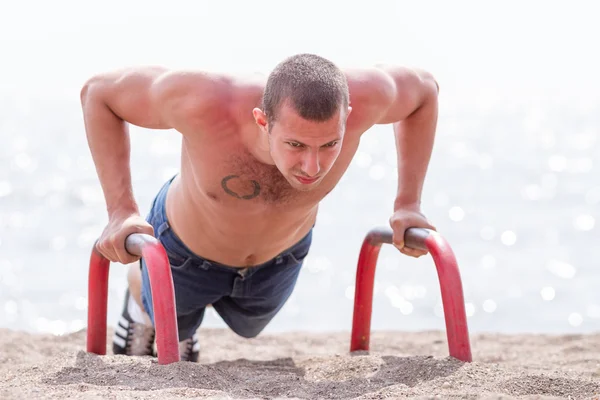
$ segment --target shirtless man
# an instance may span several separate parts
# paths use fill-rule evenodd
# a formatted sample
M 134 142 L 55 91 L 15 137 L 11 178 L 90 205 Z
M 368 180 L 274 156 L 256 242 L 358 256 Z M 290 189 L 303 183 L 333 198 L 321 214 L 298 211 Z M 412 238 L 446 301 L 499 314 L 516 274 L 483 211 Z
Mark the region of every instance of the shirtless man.
M 404 246 L 404 233 L 408 227 L 434 228 L 420 210 L 421 193 L 434 142 L 438 109 L 438 84 L 428 72 L 401 67 L 384 66 L 362 69 L 341 69 L 329 60 L 313 54 L 299 54 L 283 60 L 268 76 L 247 78 L 207 72 L 173 71 L 155 67 L 129 69 L 95 76 L 82 87 L 81 98 L 88 142 L 107 205 L 109 221 L 96 245 L 99 252 L 112 262 L 135 263 L 129 268 L 126 301 L 113 341 L 114 354 L 152 355 L 154 336 L 152 303 L 147 270 L 143 258 L 140 262 L 124 248 L 126 236 L 133 233 L 151 234 L 161 241 L 169 257 L 174 282 L 181 360 L 197 361 L 199 348 L 196 335 L 207 305 L 212 305 L 229 327 L 242 337 L 253 338 L 261 332 L 289 298 L 311 243 L 319 202 L 334 188 L 354 157 L 362 134 L 375 124 L 391 124 L 396 138 L 398 161 L 398 188 L 390 220 L 395 246 L 407 256 L 419 257 L 426 252 Z M 140 214 L 131 185 L 128 123 L 151 129 L 173 129 L 182 134 L 181 170 L 160 189 L 145 219 Z

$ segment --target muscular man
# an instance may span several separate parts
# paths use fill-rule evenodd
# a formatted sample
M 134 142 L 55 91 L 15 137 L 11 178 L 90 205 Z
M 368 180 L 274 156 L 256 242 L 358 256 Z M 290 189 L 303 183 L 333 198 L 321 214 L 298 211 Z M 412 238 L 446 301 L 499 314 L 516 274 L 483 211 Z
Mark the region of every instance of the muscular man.
M 98 251 L 111 261 L 125 264 L 137 261 L 124 247 L 128 234 L 147 233 L 159 238 L 169 257 L 174 282 L 181 360 L 198 360 L 197 332 L 207 305 L 211 305 L 235 333 L 251 339 L 260 333 L 290 297 L 311 243 L 319 202 L 336 186 L 355 154 L 362 134 L 375 124 L 391 124 L 394 131 L 398 157 L 398 187 L 390 220 L 395 246 L 405 255 L 418 257 L 426 253 L 404 246 L 404 231 L 410 227 L 434 228 L 420 210 L 422 188 L 433 146 L 438 114 L 438 85 L 429 72 L 395 66 L 380 66 L 362 69 L 342 69 L 321 56 L 301 53 L 281 61 L 267 77 L 244 77 L 198 71 L 171 71 L 156 67 L 128 69 L 94 76 L 83 87 L 81 96 L 87 139 L 106 201 L 109 221 L 97 244 Z M 181 170 L 160 189 L 146 218 L 142 218 L 132 192 L 128 124 L 154 129 L 174 129 L 182 135 Z M 130 266 L 125 304 L 113 341 L 114 354 L 152 355 L 154 338 L 152 302 L 147 269 L 143 260 Z

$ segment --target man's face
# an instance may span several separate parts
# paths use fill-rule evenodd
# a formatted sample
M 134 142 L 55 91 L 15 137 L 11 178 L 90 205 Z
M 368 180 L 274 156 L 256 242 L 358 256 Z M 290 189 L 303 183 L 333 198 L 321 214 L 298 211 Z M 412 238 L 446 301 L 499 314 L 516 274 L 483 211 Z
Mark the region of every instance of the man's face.
M 340 153 L 346 122 L 350 109 L 344 111 L 342 106 L 334 116 L 325 122 L 309 121 L 299 116 L 292 106 L 284 103 L 281 106 L 277 120 L 270 126 L 263 126 L 269 136 L 270 154 L 276 166 L 293 188 L 302 191 L 308 191 L 317 187 L 332 167 Z

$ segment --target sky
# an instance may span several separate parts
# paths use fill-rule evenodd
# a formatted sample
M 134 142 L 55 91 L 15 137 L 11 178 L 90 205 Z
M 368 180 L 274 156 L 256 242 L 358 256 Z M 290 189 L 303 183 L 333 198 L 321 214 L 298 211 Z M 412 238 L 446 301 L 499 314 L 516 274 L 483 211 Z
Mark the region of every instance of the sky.
M 84 2 L 59 0 L 51 2 L 39 1 L 5 2 L 0 8 L 0 42 L 3 58 L 0 87 L 12 91 L 48 89 L 56 96 L 80 86 L 90 75 L 104 70 L 140 64 L 158 64 L 175 68 L 196 68 L 248 72 L 266 72 L 284 57 L 296 52 L 314 52 L 330 58 L 341 65 L 357 66 L 378 63 L 398 63 L 428 69 L 437 76 L 444 90 L 463 91 L 471 95 L 494 90 L 517 97 L 526 91 L 593 97 L 600 84 L 600 59 L 594 50 L 600 31 L 596 18 L 598 5 L 592 1 L 519 1 L 488 2 L 468 1 L 370 1 L 318 1 L 288 2 L 266 1 L 172 1 L 127 1 Z

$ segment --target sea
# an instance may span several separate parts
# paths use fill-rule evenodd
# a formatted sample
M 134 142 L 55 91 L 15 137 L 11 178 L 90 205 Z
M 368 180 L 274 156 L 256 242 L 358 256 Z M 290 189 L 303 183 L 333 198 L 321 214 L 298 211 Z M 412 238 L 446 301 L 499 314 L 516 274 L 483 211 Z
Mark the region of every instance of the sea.
M 439 114 L 435 145 L 423 191 L 423 211 L 454 250 L 461 274 L 469 332 L 534 333 L 583 333 L 600 331 L 600 73 L 600 62 L 595 50 L 600 33 L 592 1 L 554 2 L 399 1 L 207 2 L 109 1 L 95 2 L 57 1 L 6 2 L 0 9 L 0 328 L 60 335 L 86 328 L 89 260 L 92 247 L 107 222 L 104 199 L 85 137 L 79 92 L 84 82 L 95 73 L 139 65 L 244 73 L 268 73 L 283 57 L 302 52 L 321 54 L 344 68 L 396 63 L 433 72 L 440 85 Z M 388 226 L 396 190 L 397 160 L 392 127 L 380 124 L 365 133 L 352 164 L 334 191 L 322 202 L 310 250 L 292 296 L 264 332 L 307 331 L 351 331 L 359 248 L 370 229 Z M 438 276 L 431 256 L 410 258 L 383 244 L 377 263 L 371 329 L 378 330 L 412 331 L 445 329 Z M 158 189 L 179 169 L 181 134 L 131 127 L 131 167 L 135 196 L 145 213 Z M 113 327 L 120 314 L 126 286 L 126 268 L 119 264 L 111 264 L 107 323 Z M 226 327 L 220 316 L 210 309 L 201 327 Z

